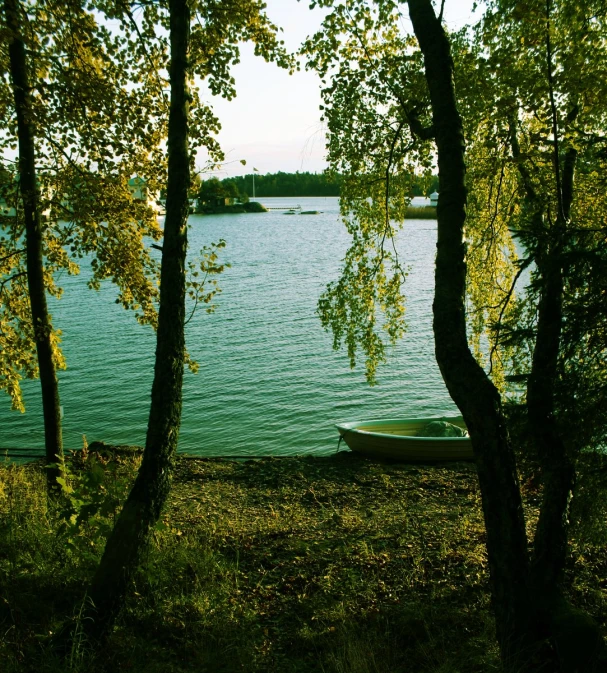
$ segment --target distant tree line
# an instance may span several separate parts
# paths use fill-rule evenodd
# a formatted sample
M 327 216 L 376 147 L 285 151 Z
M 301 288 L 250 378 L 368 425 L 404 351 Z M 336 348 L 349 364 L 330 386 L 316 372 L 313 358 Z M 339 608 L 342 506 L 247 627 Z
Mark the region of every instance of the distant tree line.
M 335 174 L 302 172 L 288 173 L 280 171 L 263 175 L 255 173 L 242 176 L 226 178 L 220 182 L 226 186 L 233 185 L 232 190 L 239 194 L 245 194 L 249 197 L 253 198 L 253 178 L 255 182 L 255 197 L 272 197 L 339 196 L 343 179 L 341 175 Z M 422 196 L 438 189 L 438 176 L 415 178 L 411 190 L 413 196 Z

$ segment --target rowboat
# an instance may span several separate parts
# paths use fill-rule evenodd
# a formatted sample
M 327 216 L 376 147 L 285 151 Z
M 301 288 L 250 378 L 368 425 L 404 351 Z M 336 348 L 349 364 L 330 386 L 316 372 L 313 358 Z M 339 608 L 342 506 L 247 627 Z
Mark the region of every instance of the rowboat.
M 473 456 L 471 440 L 468 436 L 456 437 L 437 437 L 420 436 L 431 422 L 436 421 L 445 422 L 466 430 L 462 416 L 450 417 L 415 419 L 401 419 L 358 421 L 336 425 L 342 439 L 351 450 L 369 457 L 394 459 L 404 462 L 427 462 L 472 460 Z

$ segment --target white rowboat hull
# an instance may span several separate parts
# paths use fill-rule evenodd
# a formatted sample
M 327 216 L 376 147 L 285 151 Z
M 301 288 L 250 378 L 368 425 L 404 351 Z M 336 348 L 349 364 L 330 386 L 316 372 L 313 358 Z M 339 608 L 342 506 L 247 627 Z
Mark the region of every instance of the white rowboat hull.
M 428 418 L 422 419 L 399 419 L 360 421 L 340 424 L 336 426 L 343 440 L 351 450 L 369 457 L 385 458 L 407 462 L 431 462 L 473 460 L 473 452 L 470 437 L 420 437 L 416 435 L 431 421 L 445 421 L 466 430 L 462 417 L 455 417 Z

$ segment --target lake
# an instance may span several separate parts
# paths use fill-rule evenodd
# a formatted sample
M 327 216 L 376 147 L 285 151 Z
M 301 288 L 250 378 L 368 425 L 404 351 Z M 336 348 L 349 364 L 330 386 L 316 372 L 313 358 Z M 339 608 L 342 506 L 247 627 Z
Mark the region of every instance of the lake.
M 258 198 L 269 207 L 301 205 L 302 209 L 323 211 L 317 215 L 285 215 L 280 209 L 260 214 L 190 216 L 190 251 L 195 254 L 202 246 L 223 237 L 227 243 L 221 258 L 233 265 L 218 278 L 223 291 L 214 315 L 199 311 L 185 329 L 189 353 L 200 363 L 199 374 L 185 374 L 183 417 L 178 450 L 202 456 L 253 456 L 333 453 L 337 448 L 336 422 L 378 418 L 452 415 L 458 412 L 449 397 L 434 360 L 431 321 L 436 222 L 431 220 L 408 220 L 398 243 L 403 263 L 411 267 L 406 283 L 408 333 L 389 353 L 388 364 L 378 369 L 378 386 L 368 387 L 362 365 L 351 371 L 345 351 L 333 352 L 331 335 L 324 332 L 316 313 L 317 300 L 327 283 L 337 277 L 349 240 L 339 217 L 338 198 Z M 51 303 L 54 325 L 61 330 L 68 369 L 60 373 L 60 392 L 64 415 L 64 441 L 67 448 L 80 448 L 83 438 L 121 444 L 145 444 L 156 335 L 113 302 L 116 294 L 110 282 L 97 293 L 86 288 L 87 271 L 84 267 L 80 276 L 60 279 L 65 289 L 63 299 Z M 0 396 L 0 448 L 37 448 L 41 453 L 44 443 L 38 381 L 26 381 L 23 386 L 27 410 L 24 415 L 10 410 L 9 396 Z

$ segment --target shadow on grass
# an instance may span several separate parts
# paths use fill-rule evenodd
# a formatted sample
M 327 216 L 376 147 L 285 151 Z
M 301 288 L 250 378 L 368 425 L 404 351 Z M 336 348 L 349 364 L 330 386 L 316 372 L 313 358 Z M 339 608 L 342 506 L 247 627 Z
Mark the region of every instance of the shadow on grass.
M 5 673 L 29 671 L 111 673 L 124 670 L 139 673 L 233 672 L 328 673 L 481 673 L 499 670 L 488 594 L 484 529 L 474 466 L 469 464 L 411 465 L 372 462 L 346 452 L 325 458 L 287 458 L 246 461 L 179 459 L 170 500 L 129 593 L 121 618 L 103 648 L 95 649 L 78 637 L 66 659 L 59 660 L 50 650 L 49 635 L 68 618 L 77 626 L 85 590 L 103 546 L 93 527 L 80 529 L 70 539 L 61 529 L 57 511 L 47 511 L 44 476 L 21 468 L 0 468 L 0 659 Z M 604 567 L 604 553 L 597 549 L 595 561 L 584 566 L 584 585 L 573 587 L 579 601 L 595 601 L 596 613 L 604 614 L 606 600 L 591 589 Z M 120 464 L 122 484 L 110 464 L 103 487 L 113 498 L 125 493 L 137 462 Z M 575 558 L 594 559 L 589 544 L 574 541 Z

